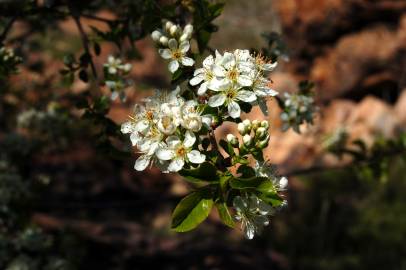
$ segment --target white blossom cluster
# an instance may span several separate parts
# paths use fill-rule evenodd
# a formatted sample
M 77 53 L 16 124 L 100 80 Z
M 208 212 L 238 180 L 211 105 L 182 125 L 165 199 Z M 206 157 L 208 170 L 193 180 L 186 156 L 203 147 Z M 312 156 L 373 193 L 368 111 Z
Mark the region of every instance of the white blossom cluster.
M 283 123 L 282 126 L 282 130 L 285 131 L 292 127 L 294 131 L 300 133 L 300 125 L 304 123 L 304 122 L 311 123 L 313 122 L 313 115 L 315 111 L 314 99 L 310 96 L 301 94 L 293 94 L 285 93 L 284 108 L 283 112 L 281 113 L 280 117 Z
M 273 214 L 274 210 L 271 206 L 260 199 L 254 194 L 248 196 L 247 194 L 244 196 L 236 196 L 233 201 L 233 206 L 236 211 L 234 218 L 241 223 L 241 227 L 244 233 L 244 236 L 248 239 L 253 239 L 256 234 L 261 234 L 263 227 L 269 225 L 269 216 Z
M 126 77 L 132 69 L 132 65 L 129 63 L 123 63 L 122 60 L 111 55 L 107 58 L 107 62 L 103 65 L 104 69 L 105 82 L 106 86 L 110 89 L 111 93 L 111 99 L 114 100 L 119 97 L 122 102 L 126 100 L 125 90 L 131 83 L 130 81 L 125 79 L 125 75 Z
M 208 129 L 210 128 L 212 119 L 210 115 L 201 115 L 197 101 L 193 100 L 185 101 L 180 95 L 180 89 L 179 87 L 169 93 L 163 92 L 157 92 L 154 96 L 144 99 L 145 105 L 135 105 L 134 110 L 134 114 L 129 121 L 123 123 L 121 129 L 122 133 L 129 134 L 133 146 L 137 147 L 141 154 L 135 163 L 135 169 L 142 172 L 149 165 L 154 163 L 164 172 L 176 172 L 182 169 L 185 164 L 199 164 L 205 162 L 205 155 L 200 153 L 195 144 L 197 137 L 196 133 L 200 131 L 204 125 Z
M 168 68 L 171 73 L 175 73 L 181 65 L 184 66 L 194 66 L 194 60 L 186 55 L 190 48 L 190 40 L 192 36 L 193 32 L 193 27 L 191 24 L 187 24 L 183 29 L 179 26 L 168 20 L 164 25 L 163 29 L 155 30 L 151 35 L 152 38 L 160 48 L 159 53 L 161 57 L 165 59 L 170 60 Z
M 11 48 L 4 47 L 0 47 L 0 74 L 3 73 L 7 74 L 16 72 L 18 70 L 17 69 L 16 65 L 20 63 L 22 60 L 22 58 L 16 55 L 15 54 L 13 49 Z
M 212 107 L 226 107 L 229 116 L 233 118 L 239 118 L 241 113 L 240 102 L 245 102 L 254 105 L 259 105 L 264 114 L 267 114 L 267 108 L 265 98 L 271 96 L 275 96 L 279 93 L 270 88 L 271 81 L 268 78 L 270 72 L 276 67 L 277 63 L 268 62 L 260 55 L 254 56 L 247 50 L 240 50 L 238 49 L 233 52 L 225 52 L 223 55 L 216 51 L 215 56 L 211 55 L 204 59 L 203 63 L 203 67 L 195 70 L 194 77 L 189 81 L 192 86 L 200 85 L 197 91 L 198 95 L 209 95 L 208 105 Z

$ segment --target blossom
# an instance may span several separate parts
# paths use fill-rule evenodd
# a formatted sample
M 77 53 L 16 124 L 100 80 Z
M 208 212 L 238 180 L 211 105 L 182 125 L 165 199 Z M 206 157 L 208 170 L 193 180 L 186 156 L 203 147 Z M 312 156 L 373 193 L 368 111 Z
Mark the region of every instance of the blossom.
M 167 170 L 171 172 L 176 172 L 182 169 L 185 163 L 186 162 L 190 162 L 195 164 L 199 164 L 205 162 L 205 155 L 200 153 L 198 150 L 192 150 L 192 146 L 195 144 L 196 138 L 194 134 L 190 131 L 186 131 L 185 136 L 183 142 L 176 136 L 172 136 L 168 137 L 166 141 L 167 147 L 160 148 L 157 152 L 157 157 L 162 160 L 170 160 Z
M 248 59 L 246 53 L 242 53 L 237 50 L 234 54 L 229 52 L 224 52 L 223 56 L 219 55 L 215 58 L 219 58 L 216 65 L 214 66 L 213 71 L 217 79 L 217 80 L 212 82 L 209 86 L 210 89 L 215 91 L 222 87 L 223 85 L 227 85 L 231 83 L 237 83 L 243 87 L 247 87 L 252 85 L 252 79 L 249 75 L 250 71 L 249 67 L 251 66 L 247 61 Z
M 182 112 L 181 110 L 182 115 L 181 124 L 185 129 L 190 130 L 194 132 L 198 132 L 202 127 L 204 125 L 209 129 L 210 129 L 212 120 L 212 116 L 210 115 L 201 115 L 201 111 L 198 110 L 197 105 L 198 105 L 197 101 L 193 100 L 188 100 L 182 107 Z
M 201 83 L 197 92 L 198 95 L 202 95 L 206 93 L 208 86 L 215 78 L 214 71 L 213 71 L 215 67 L 215 62 L 214 58 L 211 54 L 210 56 L 206 57 L 204 61 L 203 62 L 203 67 L 195 70 L 194 73 L 194 77 L 190 80 L 190 84 L 193 86 L 197 85 Z
M 113 57 L 115 56 L 110 55 L 107 60 L 107 64 L 106 62 L 103 66 L 106 68 L 107 68 L 108 73 L 112 75 L 117 74 L 119 70 L 124 71 L 122 72 L 127 73 L 131 70 L 132 66 L 130 63 L 123 64 L 121 59 L 117 58 Z
M 234 83 L 227 83 L 229 84 L 224 84 L 219 87 L 216 91 L 221 92 L 211 97 L 210 97 L 208 102 L 209 106 L 213 107 L 217 107 L 221 106 L 226 103 L 229 115 L 233 118 L 237 118 L 240 117 L 241 111 L 238 101 L 248 102 L 252 102 L 256 100 L 255 94 L 251 91 L 243 90 L 241 85 Z
M 281 114 L 280 117 L 283 123 L 282 126 L 282 130 L 285 131 L 292 127 L 294 131 L 300 133 L 300 125 L 305 122 L 312 123 L 313 119 L 313 114 L 316 109 L 314 105 L 314 99 L 310 96 L 302 94 L 293 94 L 285 93 L 284 110 Z
M 190 42 L 186 41 L 181 42 L 178 47 L 178 43 L 175 39 L 171 38 L 173 39 L 169 39 L 168 44 L 169 49 L 160 49 L 159 52 L 161 56 L 165 59 L 171 59 L 170 63 L 169 63 L 168 67 L 171 73 L 173 73 L 177 71 L 180 65 L 181 64 L 185 66 L 191 66 L 194 64 L 194 60 L 191 58 L 186 56 L 186 53 L 189 51 L 190 47 Z
M 233 201 L 233 206 L 236 211 L 236 215 L 233 217 L 238 221 L 240 221 L 244 234 L 247 239 L 253 239 L 255 234 L 261 234 L 263 227 L 269 225 L 269 217 L 273 212 L 273 208 L 269 205 L 257 197 L 257 196 L 253 194 L 249 196 L 240 197 L 242 196 L 236 196 Z
M 254 169 L 257 177 L 266 177 L 270 179 L 273 183 L 277 191 L 282 191 L 286 189 L 288 184 L 288 180 L 287 178 L 283 176 L 281 177 L 276 174 L 276 171 L 275 166 L 271 165 L 268 161 L 256 161 Z

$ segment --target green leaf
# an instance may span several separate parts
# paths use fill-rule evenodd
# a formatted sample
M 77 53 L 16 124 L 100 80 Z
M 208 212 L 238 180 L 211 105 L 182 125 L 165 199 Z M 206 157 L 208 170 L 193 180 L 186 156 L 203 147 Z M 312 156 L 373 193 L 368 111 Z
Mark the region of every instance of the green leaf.
M 211 33 L 205 30 L 201 30 L 200 32 L 199 30 L 197 37 L 197 41 L 200 54 L 201 53 L 203 53 L 206 48 L 211 36 Z
M 220 218 L 223 223 L 228 226 L 232 228 L 236 227 L 235 226 L 235 223 L 232 217 L 226 204 L 226 203 L 222 202 L 224 203 L 216 203 L 216 207 Z
M 208 196 L 210 195 L 207 189 L 202 189 L 197 191 L 190 194 L 181 200 L 175 209 L 172 215 L 172 223 L 171 228 L 178 232 L 184 232 L 189 231 L 195 228 L 208 217 L 209 214 L 213 205 L 213 200 Z
M 209 6 L 209 9 L 211 13 L 211 15 L 213 19 L 219 16 L 223 11 L 225 4 L 226 3 L 216 3 L 214 4 Z
M 208 162 L 203 162 L 198 168 L 192 169 L 182 169 L 179 173 L 179 174 L 192 182 L 209 181 L 217 181 L 219 180 L 219 176 L 217 173 L 217 169 L 212 163 Z
M 262 194 L 258 197 L 261 199 L 266 202 L 270 204 L 274 207 L 279 207 L 283 203 L 283 199 L 277 194 Z
M 244 178 L 248 178 L 255 177 L 255 170 L 251 167 L 247 165 L 244 164 L 238 167 L 240 168 L 237 169 L 237 173 L 241 174 L 241 177 Z
M 278 192 L 277 191 L 273 182 L 268 179 L 268 181 L 264 181 L 260 184 L 258 185 L 256 189 L 262 193 L 270 194 L 274 194 Z
M 232 178 L 230 181 L 230 186 L 235 189 L 249 189 L 256 188 L 262 183 L 265 181 L 269 181 L 269 179 L 265 177 L 253 177 L 251 178 L 246 178 L 248 179 L 242 178 Z

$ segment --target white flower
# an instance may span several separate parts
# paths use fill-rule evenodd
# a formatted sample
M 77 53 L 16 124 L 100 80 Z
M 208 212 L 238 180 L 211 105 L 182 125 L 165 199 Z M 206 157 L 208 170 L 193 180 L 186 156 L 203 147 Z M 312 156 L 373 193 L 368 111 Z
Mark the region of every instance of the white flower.
M 194 77 L 190 80 L 190 84 L 193 86 L 197 85 L 201 83 L 201 84 L 197 92 L 199 96 L 200 95 L 204 95 L 206 93 L 208 85 L 212 82 L 215 77 L 213 71 L 213 70 L 215 66 L 215 61 L 212 55 L 209 56 L 204 59 L 203 64 L 203 68 L 196 69 L 194 73 Z
M 229 84 L 224 84 L 215 90 L 221 92 L 209 98 L 208 104 L 212 107 L 218 107 L 226 104 L 228 108 L 228 113 L 232 118 L 236 118 L 240 117 L 241 111 L 239 104 L 236 102 L 241 101 L 249 103 L 256 100 L 255 94 L 251 91 L 246 90 L 242 90 L 241 86 L 235 83 L 227 83 Z
M 190 45 L 188 41 L 181 42 L 179 46 L 178 47 L 178 43 L 175 39 L 171 39 L 168 41 L 168 45 L 169 49 L 160 49 L 159 52 L 161 56 L 165 59 L 171 59 L 170 63 L 169 63 L 168 67 L 171 73 L 173 73 L 177 71 L 180 65 L 181 64 L 185 66 L 191 66 L 194 64 L 194 60 L 192 58 L 186 57 L 186 53 L 189 51 Z
M 236 196 L 233 201 L 233 205 L 236 211 L 235 219 L 241 222 L 241 224 L 244 234 L 247 239 L 253 239 L 256 234 L 260 234 L 262 231 L 264 226 L 267 226 L 269 223 L 269 217 L 267 217 L 273 213 L 273 208 L 269 205 L 264 202 L 256 196 L 252 194 L 250 197 L 244 196 L 246 197 Z
M 245 58 L 245 54 L 240 53 L 234 54 L 229 52 L 225 52 L 223 56 L 219 57 L 218 61 L 213 69 L 213 71 L 216 77 L 216 80 L 214 80 L 208 85 L 209 89 L 217 91 L 222 85 L 226 85 L 232 83 L 237 83 L 243 87 L 247 87 L 251 86 L 253 82 L 251 77 L 249 75 L 249 68 L 243 64 Z M 242 54 L 244 57 L 241 57 Z
M 256 161 L 254 169 L 256 173 L 256 176 L 261 177 L 266 177 L 270 179 L 273 183 L 277 191 L 282 191 L 286 189 L 288 184 L 288 179 L 285 177 L 280 177 L 276 174 L 275 167 L 268 162 L 266 161 L 260 162 L 262 161 Z
M 193 100 L 188 100 L 182 107 L 182 112 L 181 110 L 182 115 L 181 124 L 184 128 L 190 130 L 194 132 L 198 132 L 202 127 L 204 125 L 209 129 L 211 128 L 212 116 L 210 115 L 201 115 L 201 111 L 198 110 L 197 105 L 198 105 L 197 101 Z
M 192 146 L 195 144 L 196 138 L 194 134 L 190 131 L 186 131 L 185 138 L 183 142 L 176 136 L 171 136 L 166 139 L 167 147 L 159 148 L 156 154 L 159 159 L 171 161 L 168 166 L 168 171 L 172 172 L 176 172 L 182 169 L 185 163 L 186 162 L 190 162 L 195 164 L 199 164 L 205 162 L 205 155 L 200 153 L 198 150 L 192 150 Z
M 108 71 L 108 73 L 112 74 L 116 74 L 117 73 L 119 68 L 120 68 L 122 63 L 121 59 L 115 58 L 114 56 L 110 55 L 107 60 L 107 63 L 104 64 L 104 67 L 106 67 Z

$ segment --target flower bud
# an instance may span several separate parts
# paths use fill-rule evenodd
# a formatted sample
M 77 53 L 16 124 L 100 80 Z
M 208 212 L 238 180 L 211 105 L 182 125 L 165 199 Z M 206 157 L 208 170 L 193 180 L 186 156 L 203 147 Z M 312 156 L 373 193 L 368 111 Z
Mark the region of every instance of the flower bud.
M 253 120 L 252 123 L 252 129 L 256 130 L 260 125 L 260 124 L 259 120 Z
M 266 129 L 270 128 L 269 127 L 269 122 L 267 120 L 263 120 L 261 123 L 261 127 L 265 128 Z
M 189 35 L 191 35 L 193 32 L 193 25 L 189 24 L 187 24 L 184 28 L 183 32 Z
M 246 131 L 246 132 L 250 132 L 252 127 L 251 122 L 249 119 L 245 119 L 242 123 L 244 124 Z
M 279 185 L 280 189 L 286 189 L 288 185 L 288 179 L 286 177 L 282 177 L 279 181 Z
M 267 132 L 265 128 L 261 127 L 257 128 L 257 129 L 255 133 L 255 137 L 260 140 L 265 138 L 267 134 Z
M 156 30 L 152 32 L 151 36 L 152 38 L 155 42 L 159 42 L 160 38 L 161 38 L 162 34 L 160 31 Z
M 247 133 L 246 126 L 245 127 L 244 123 L 240 122 L 241 123 L 238 123 L 237 127 L 238 131 L 241 135 L 245 135 Z
M 177 34 L 178 30 L 179 29 L 177 25 L 172 25 L 170 28 L 169 33 L 173 36 L 175 36 Z
M 159 42 L 162 44 L 160 45 L 167 46 L 168 42 L 168 38 L 165 36 L 161 36 L 159 40 Z
M 253 142 L 252 137 L 248 134 L 247 134 L 243 136 L 243 141 L 244 145 L 248 147 L 251 146 L 252 142 Z
M 170 32 L 171 27 L 174 25 L 171 21 L 167 21 L 165 25 L 166 31 L 169 32 Z
M 238 145 L 238 139 L 232 134 L 227 134 L 227 137 L 226 135 L 227 140 L 233 147 L 237 147 Z
M 264 140 L 257 142 L 255 146 L 257 147 L 255 148 L 262 149 L 263 149 L 267 147 L 268 145 L 268 140 Z
M 182 34 L 180 38 L 179 39 L 180 42 L 182 42 L 186 41 L 190 39 L 189 35 L 185 34 Z

